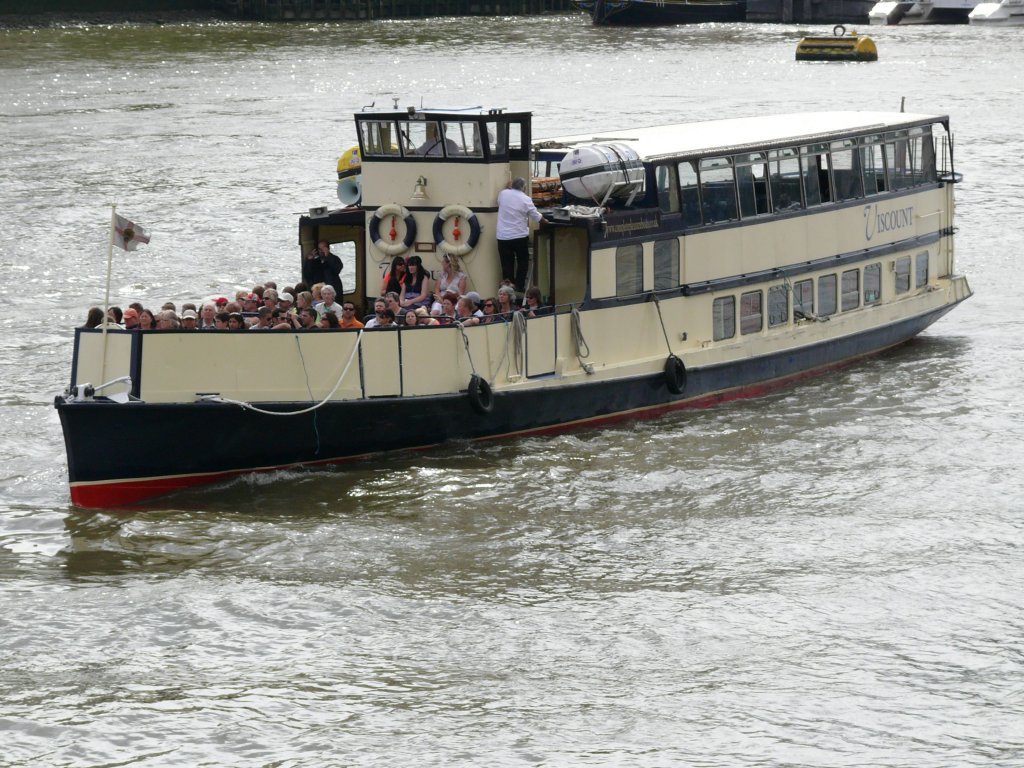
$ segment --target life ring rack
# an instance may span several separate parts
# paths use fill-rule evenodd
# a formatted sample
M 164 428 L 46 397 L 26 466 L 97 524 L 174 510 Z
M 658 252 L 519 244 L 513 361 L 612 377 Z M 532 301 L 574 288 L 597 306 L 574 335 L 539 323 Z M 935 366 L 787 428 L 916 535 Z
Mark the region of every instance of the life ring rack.
M 433 229 L 433 234 L 436 245 L 443 248 L 447 252 L 457 256 L 464 256 L 474 249 L 479 241 L 481 233 L 481 226 L 475 213 L 468 207 L 456 204 L 452 204 L 441 209 L 434 220 Z M 455 241 L 448 240 L 443 230 L 444 223 L 451 217 L 456 217 L 453 233 Z M 460 220 L 464 221 L 470 228 L 469 236 L 461 242 Z
M 417 229 L 415 220 L 411 213 L 403 206 L 396 204 L 385 204 L 377 208 L 370 220 L 368 229 L 371 240 L 378 249 L 389 255 L 394 256 L 403 253 L 409 249 L 415 240 Z M 388 216 L 397 216 L 403 219 L 405 226 L 405 237 L 400 241 L 396 241 L 397 234 L 393 221 L 390 235 L 392 242 L 387 242 L 381 237 L 380 230 L 381 221 Z

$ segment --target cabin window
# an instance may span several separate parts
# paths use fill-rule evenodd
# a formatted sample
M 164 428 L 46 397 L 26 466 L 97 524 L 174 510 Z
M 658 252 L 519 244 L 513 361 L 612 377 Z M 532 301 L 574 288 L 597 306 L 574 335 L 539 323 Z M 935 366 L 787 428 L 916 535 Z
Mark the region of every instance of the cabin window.
M 736 157 L 736 174 L 740 206 L 740 214 L 742 218 L 748 218 L 770 212 L 766 160 L 765 153 L 750 153 Z
M 703 205 L 703 218 L 706 223 L 710 223 L 734 220 L 738 219 L 734 172 L 730 158 L 722 157 L 718 158 L 707 158 L 700 161 L 701 198 Z
M 830 316 L 836 313 L 837 309 L 837 275 L 833 274 L 819 277 L 818 282 L 818 315 L 822 317 Z
M 492 159 L 499 159 L 507 157 L 507 124 L 501 122 L 491 121 L 486 123 L 487 137 L 487 141 L 490 155 Z M 545 173 L 537 175 L 550 176 L 556 175 L 549 170 Z
M 888 174 L 889 188 L 894 190 L 905 189 L 913 184 L 913 173 L 910 155 L 910 146 L 908 132 L 904 130 L 886 134 L 885 153 Z
M 853 139 L 831 142 L 831 158 L 833 183 L 836 194 L 834 200 L 849 200 L 863 197 L 863 177 L 858 163 L 859 154 L 856 150 L 856 143 Z
M 929 280 L 928 268 L 929 262 L 929 255 L 927 250 L 916 255 L 915 260 L 915 288 L 921 288 L 927 285 Z
M 460 121 L 458 122 L 446 122 L 442 123 L 444 134 L 448 139 L 445 143 L 446 155 L 451 156 L 483 157 L 483 149 L 479 130 L 479 126 L 476 122 Z
M 787 287 L 784 285 L 769 287 L 768 294 L 768 323 L 769 327 L 773 327 L 787 324 L 789 320 L 789 307 Z
M 863 288 L 865 305 L 879 302 L 881 298 L 881 265 L 877 263 L 864 267 L 864 284 Z
M 445 143 L 438 121 L 405 121 L 399 123 L 402 151 L 405 156 L 422 156 L 443 157 Z
M 677 238 L 658 240 L 654 241 L 654 291 L 676 288 L 680 285 L 679 261 L 679 242 Z
M 715 299 L 713 303 L 713 340 L 717 341 L 732 338 L 735 334 L 735 296 L 728 296 Z
M 830 199 L 830 185 L 827 160 L 827 155 L 823 154 L 821 145 L 809 145 L 801 148 L 800 163 L 805 205 L 809 207 L 820 204 Z
M 678 164 L 677 169 L 680 191 L 680 197 L 679 204 L 685 226 L 700 226 L 702 222 L 702 209 L 700 197 L 700 185 L 695 162 L 691 161 L 686 161 Z
M 814 311 L 813 284 L 812 280 L 808 279 L 794 283 L 793 291 L 794 315 L 796 319 L 806 316 L 813 315 Z
M 897 294 L 906 292 L 910 290 L 911 270 L 911 258 L 910 255 L 896 259 L 894 268 L 895 274 L 895 289 Z
M 655 178 L 660 210 L 664 213 L 679 211 L 679 195 L 673 167 L 668 165 L 660 165 L 655 168 Z
M 915 183 L 920 184 L 933 183 L 937 181 L 935 150 L 931 126 L 913 128 L 910 132 L 912 165 Z
M 510 158 L 518 160 L 529 160 L 529 146 L 527 146 L 529 139 L 528 130 L 524 130 L 523 124 L 519 122 L 507 122 L 507 149 Z
M 761 332 L 763 325 L 763 292 L 759 290 L 741 294 L 740 317 L 740 326 L 741 334 L 747 334 Z
M 769 152 L 769 177 L 772 200 L 775 211 L 800 210 L 802 205 L 801 180 L 798 150 L 792 148 Z
M 881 137 L 877 136 L 864 137 L 860 152 L 860 158 L 865 195 L 870 196 L 886 190 L 884 162 L 881 141 Z
M 641 244 L 619 246 L 616 250 L 616 296 L 629 296 L 641 293 L 643 289 L 643 249 Z
M 394 125 L 389 121 L 360 121 L 359 125 L 362 145 L 362 153 L 364 157 L 373 156 L 397 156 L 399 152 L 398 145 L 394 140 L 395 134 Z
M 846 312 L 858 308 L 860 304 L 860 273 L 858 269 L 854 269 L 842 272 L 842 311 Z

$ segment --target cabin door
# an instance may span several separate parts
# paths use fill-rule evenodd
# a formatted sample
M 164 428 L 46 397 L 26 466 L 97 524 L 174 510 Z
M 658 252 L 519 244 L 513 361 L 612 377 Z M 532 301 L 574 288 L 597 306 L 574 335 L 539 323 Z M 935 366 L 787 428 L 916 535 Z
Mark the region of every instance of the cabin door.
M 559 350 L 557 342 L 558 316 L 569 313 L 573 307 L 581 304 L 586 296 L 588 242 L 586 233 L 580 230 L 546 227 L 535 232 L 529 281 L 540 289 L 543 305 L 549 309 L 548 314 L 527 320 L 527 376 L 549 375 L 555 371 L 557 358 L 571 353 L 567 350 Z

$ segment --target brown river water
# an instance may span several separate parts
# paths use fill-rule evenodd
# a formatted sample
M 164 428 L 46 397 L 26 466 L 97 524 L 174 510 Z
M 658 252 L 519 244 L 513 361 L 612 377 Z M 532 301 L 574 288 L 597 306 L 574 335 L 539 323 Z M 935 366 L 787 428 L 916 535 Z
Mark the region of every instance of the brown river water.
M 0 695 L 0 766 L 1007 766 L 1024 766 L 1024 446 L 1022 321 L 1015 268 L 1023 243 L 1024 30 L 959 27 L 871 28 L 881 55 L 875 64 L 800 64 L 793 50 L 799 27 L 742 25 L 606 30 L 567 15 L 325 25 L 171 24 L 0 30 Z M 957 141 L 959 265 L 977 295 L 901 350 L 766 397 L 609 429 L 388 457 L 345 469 L 247 478 L 170 497 L 132 514 L 84 513 L 69 506 L 64 451 L 52 397 L 68 384 L 74 327 L 103 296 L 110 204 L 150 230 L 152 244 L 115 258 L 111 291 L 115 302 L 180 302 L 270 279 L 287 282 L 297 277 L 296 214 L 335 201 L 335 160 L 355 139 L 350 115 L 365 105 L 494 106 L 534 111 L 536 136 L 756 113 L 840 108 L 897 109 L 905 96 L 908 110 L 950 114 Z M 129 437 L 95 449 L 115 456 L 133 449 Z

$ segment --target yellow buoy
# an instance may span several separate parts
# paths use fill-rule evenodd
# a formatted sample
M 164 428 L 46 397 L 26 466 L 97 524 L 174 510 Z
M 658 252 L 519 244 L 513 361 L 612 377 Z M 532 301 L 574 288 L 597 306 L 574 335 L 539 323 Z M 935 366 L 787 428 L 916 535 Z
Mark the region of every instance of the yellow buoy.
M 855 30 L 847 34 L 844 25 L 835 25 L 832 37 L 820 36 L 806 36 L 799 41 L 796 50 L 796 61 L 876 61 L 878 57 L 874 41 L 866 35 L 858 35 Z

